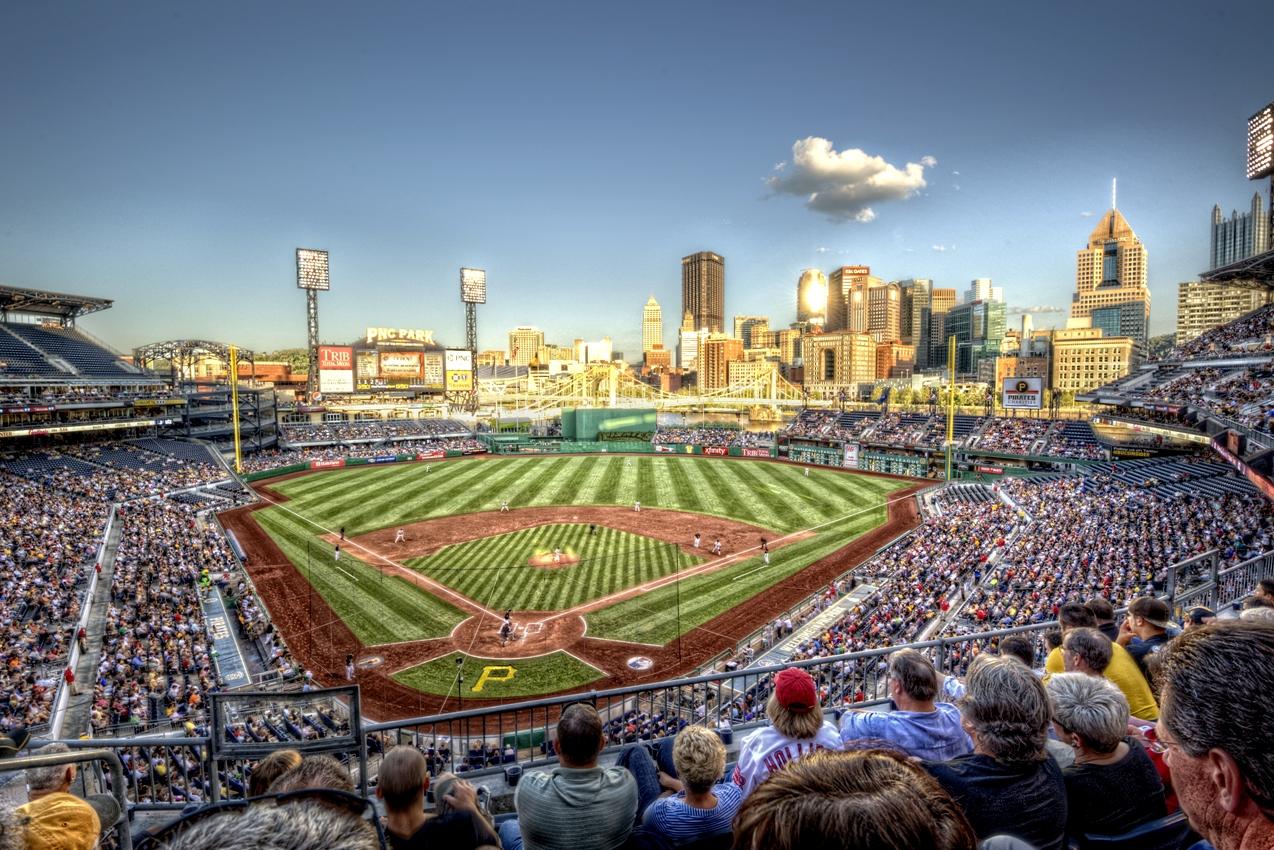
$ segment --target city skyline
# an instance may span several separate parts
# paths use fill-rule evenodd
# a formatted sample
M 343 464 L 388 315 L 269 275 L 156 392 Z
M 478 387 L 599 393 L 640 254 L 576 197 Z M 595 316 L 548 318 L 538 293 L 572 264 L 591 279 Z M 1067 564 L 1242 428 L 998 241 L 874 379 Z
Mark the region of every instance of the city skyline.
M 859 70 L 847 75 L 834 57 L 855 11 L 811 4 L 788 14 L 821 24 L 793 34 L 804 62 L 755 62 L 780 44 L 765 6 L 738 5 L 455 9 L 387 7 L 378 16 L 332 5 L 196 9 L 9 6 L 0 12 L 6 68 L 0 86 L 11 125 L 0 180 L 8 202 L 0 212 L 0 283 L 115 298 L 115 308 L 83 324 L 121 350 L 165 338 L 213 338 L 263 350 L 304 345 L 304 305 L 292 281 L 293 249 L 300 244 L 330 250 L 332 289 L 319 298 L 324 341 L 349 341 L 368 325 L 427 327 L 445 344 L 462 344 L 464 323 L 453 280 L 460 265 L 488 269 L 491 299 L 478 309 L 479 348 L 497 348 L 510 327 L 531 323 L 557 341 L 610 335 L 632 361 L 640 350 L 639 309 L 650 294 L 673 313 L 679 310 L 677 258 L 708 249 L 730 259 L 723 315 L 767 315 L 780 328 L 796 318 L 795 282 L 803 269 L 864 264 L 885 281 L 919 278 L 962 291 L 973 278 L 989 277 L 1005 289 L 1011 321 L 1033 308 L 1037 328 L 1064 323 L 1074 282 L 1074 250 L 1103 208 L 1112 175 L 1121 183 L 1120 204 L 1148 249 L 1152 335 L 1172 331 L 1176 286 L 1209 267 L 1209 211 L 1244 207 L 1256 186 L 1243 179 L 1245 119 L 1271 99 L 1260 71 L 1262 4 L 1237 2 L 1219 14 L 1183 3 L 1101 6 L 1106 26 L 1093 33 L 1085 10 L 1007 7 L 950 13 L 936 4 L 873 12 L 877 30 L 902 34 L 925 63 L 898 65 L 890 38 L 860 44 Z M 1232 59 L 1224 68 L 1188 66 L 1178 56 L 1219 54 Z M 324 60 L 330 44 L 352 59 L 336 68 Z M 620 58 L 602 33 L 626 31 Z M 701 44 L 692 33 L 719 27 L 723 38 Z M 693 123 L 704 101 L 716 108 L 714 121 Z M 1131 98 L 1107 98 L 1112 73 Z M 464 49 L 479 38 L 485 49 L 477 62 Z

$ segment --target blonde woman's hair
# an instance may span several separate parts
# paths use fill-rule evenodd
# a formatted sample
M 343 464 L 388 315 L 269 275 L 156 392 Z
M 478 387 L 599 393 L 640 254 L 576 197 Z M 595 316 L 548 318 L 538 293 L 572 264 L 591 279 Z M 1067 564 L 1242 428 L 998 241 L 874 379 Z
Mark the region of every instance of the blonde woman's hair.
M 702 726 L 689 726 L 676 733 L 673 749 L 673 759 L 679 779 L 692 791 L 703 794 L 721 779 L 725 769 L 726 750 L 720 738 L 714 731 Z
M 766 713 L 773 727 L 786 736 L 797 740 L 812 739 L 818 734 L 823 722 L 822 709 L 816 706 L 813 710 L 800 712 L 787 709 L 779 703 L 776 695 L 771 693 L 766 705 Z

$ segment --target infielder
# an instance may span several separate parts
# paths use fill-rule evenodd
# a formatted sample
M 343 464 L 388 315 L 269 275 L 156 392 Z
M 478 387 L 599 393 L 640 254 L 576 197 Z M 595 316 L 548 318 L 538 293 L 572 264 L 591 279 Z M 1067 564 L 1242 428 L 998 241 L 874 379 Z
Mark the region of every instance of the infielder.
M 701 538 L 700 533 L 696 532 L 693 537 L 693 547 L 697 549 L 700 548 Z
M 722 542 L 719 537 L 714 539 L 712 550 L 712 555 L 722 555 Z
M 509 512 L 510 510 L 509 503 L 507 499 L 501 501 L 500 508 L 500 512 Z
M 396 544 L 401 544 L 405 542 L 405 530 L 402 528 L 398 528 L 396 532 L 395 537 L 393 542 Z

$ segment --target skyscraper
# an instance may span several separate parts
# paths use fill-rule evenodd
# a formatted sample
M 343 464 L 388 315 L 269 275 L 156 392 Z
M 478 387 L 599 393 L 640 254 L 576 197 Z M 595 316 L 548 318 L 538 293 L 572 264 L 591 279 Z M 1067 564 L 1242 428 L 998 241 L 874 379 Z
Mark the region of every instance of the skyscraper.
M 767 331 L 769 322 L 768 317 L 748 315 L 734 315 L 733 320 L 733 337 L 743 341 L 744 348 L 754 348 L 753 330 Z
M 652 294 L 643 308 L 642 327 L 642 345 L 643 353 L 652 350 L 657 346 L 662 347 L 664 340 L 661 308 Z
M 900 340 L 915 346 L 916 352 L 916 368 L 924 368 L 928 366 L 928 344 L 932 286 L 932 279 L 909 279 L 899 281 L 901 301 Z
M 707 390 L 721 389 L 728 386 L 729 363 L 743 360 L 743 344 L 741 340 L 720 333 L 712 333 L 702 341 L 698 361 L 698 385 L 700 389 Z
M 797 292 L 797 322 L 820 326 L 825 324 L 828 305 L 828 278 L 820 269 L 804 269 L 798 281 Z
M 868 289 L 881 285 L 881 280 L 871 275 L 869 266 L 842 266 L 832 272 L 829 278 L 828 301 L 825 328 L 830 331 L 845 330 L 861 333 L 867 330 Z
M 1115 330 L 1114 336 L 1126 336 L 1143 345 L 1146 341 L 1150 306 L 1150 293 L 1147 286 L 1147 257 L 1145 249 L 1122 214 L 1113 206 L 1093 230 L 1085 248 L 1077 252 L 1076 290 L 1072 297 L 1071 318 L 1092 318 L 1094 310 L 1120 306 L 1120 311 L 1107 311 L 1100 316 L 1104 331 Z
M 1263 253 L 1271 248 L 1271 230 L 1274 225 L 1274 209 L 1266 213 L 1261 195 L 1258 191 L 1253 195 L 1248 212 L 1240 213 L 1236 210 L 1229 219 L 1223 219 L 1220 205 L 1215 205 L 1212 211 L 1209 268 L 1214 269 Z
M 931 294 L 930 314 L 928 321 L 929 329 L 927 363 L 929 367 L 945 367 L 947 360 L 947 336 L 946 319 L 949 312 L 956 304 L 957 296 L 955 288 L 933 288 Z
M 900 339 L 901 310 L 900 287 L 895 282 L 867 288 L 867 323 L 866 330 L 876 342 L 892 342 Z
M 1269 303 L 1271 294 L 1269 290 L 1248 285 L 1242 282 L 1234 283 L 1223 283 L 1196 281 L 1179 283 L 1175 343 L 1181 345 L 1209 330 L 1231 321 Z
M 508 333 L 509 356 L 509 366 L 527 366 L 535 359 L 539 351 L 544 344 L 544 333 L 537 328 L 528 326 L 519 326 Z
M 682 302 L 683 312 L 689 312 L 693 317 L 695 330 L 705 328 L 713 332 L 724 332 L 724 258 L 712 252 L 703 251 L 682 258 Z

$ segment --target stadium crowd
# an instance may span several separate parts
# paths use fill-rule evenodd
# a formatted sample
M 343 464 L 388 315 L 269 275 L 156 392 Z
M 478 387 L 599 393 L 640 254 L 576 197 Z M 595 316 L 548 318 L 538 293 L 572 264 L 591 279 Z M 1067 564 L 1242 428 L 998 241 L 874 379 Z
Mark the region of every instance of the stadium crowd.
M 983 426 L 977 438 L 976 448 L 980 450 L 1022 455 L 1035 453 L 1034 448 L 1047 434 L 1052 424 L 1052 420 L 1031 418 L 1005 417 L 996 417 L 988 420 Z
M 1172 360 L 1185 359 L 1195 360 L 1219 358 L 1245 354 L 1262 354 L 1274 350 L 1274 343 L 1271 339 L 1274 334 L 1274 305 L 1267 305 L 1256 310 L 1239 319 L 1210 330 L 1191 340 L 1172 349 L 1164 359 Z
M 652 442 L 657 445 L 694 445 L 718 447 L 726 447 L 735 446 L 749 448 L 767 447 L 773 442 L 774 432 L 755 432 L 736 429 L 713 427 L 660 427 L 654 435 Z

